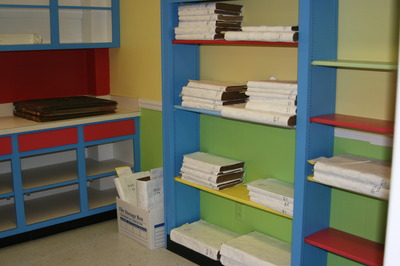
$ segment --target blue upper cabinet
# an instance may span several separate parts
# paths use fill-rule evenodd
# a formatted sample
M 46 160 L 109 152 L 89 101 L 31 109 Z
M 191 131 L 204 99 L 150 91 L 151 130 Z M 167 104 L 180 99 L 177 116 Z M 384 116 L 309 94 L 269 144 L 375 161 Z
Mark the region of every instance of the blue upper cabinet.
M 0 51 L 40 50 L 57 49 L 94 48 L 103 48 L 118 47 L 120 42 L 119 25 L 119 0 L 0 0 Z

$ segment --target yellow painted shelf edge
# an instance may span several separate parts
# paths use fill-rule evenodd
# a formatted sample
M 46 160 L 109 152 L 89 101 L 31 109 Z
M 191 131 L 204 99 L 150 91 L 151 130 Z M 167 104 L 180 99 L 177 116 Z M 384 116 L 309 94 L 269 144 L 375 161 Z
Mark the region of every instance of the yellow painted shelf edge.
M 248 194 L 247 186 L 244 184 L 239 185 L 219 191 L 184 180 L 180 177 L 175 177 L 175 181 L 179 182 L 184 184 L 219 196 L 225 198 L 250 206 L 269 212 L 286 218 L 292 219 L 292 216 L 287 215 L 259 204 L 250 201 Z
M 386 62 L 372 61 L 350 60 L 343 60 L 337 59 L 339 60 L 316 60 L 312 61 L 312 65 L 317 66 L 329 66 L 333 67 L 354 68 L 368 69 L 383 70 L 396 70 L 397 68 L 397 63 L 395 62 Z

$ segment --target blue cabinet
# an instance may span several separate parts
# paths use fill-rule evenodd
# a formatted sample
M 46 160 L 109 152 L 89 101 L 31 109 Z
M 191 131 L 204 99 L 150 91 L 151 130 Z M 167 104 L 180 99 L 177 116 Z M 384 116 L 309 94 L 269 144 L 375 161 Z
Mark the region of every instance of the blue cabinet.
M 116 167 L 131 166 L 134 171 L 140 171 L 139 117 L 134 113 L 115 118 L 99 117 L 94 120 L 78 120 L 66 124 L 62 122 L 46 124 L 44 129 L 35 129 L 41 125 L 33 124 L 29 127 L 9 130 L 0 136 L 0 147 L 3 152 L 0 155 L 0 230 L 0 244 L 2 238 L 12 236 L 58 224 L 107 212 L 115 209 L 116 190 L 113 182 Z

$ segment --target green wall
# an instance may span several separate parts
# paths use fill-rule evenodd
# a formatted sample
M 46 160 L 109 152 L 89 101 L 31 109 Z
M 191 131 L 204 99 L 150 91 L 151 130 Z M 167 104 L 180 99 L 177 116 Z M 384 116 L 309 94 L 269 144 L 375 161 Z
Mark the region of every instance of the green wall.
M 141 152 L 140 150 L 141 158 L 141 170 L 144 171 L 150 170 L 150 169 L 162 167 L 163 163 L 162 162 L 162 114 L 160 111 L 156 111 L 147 109 L 141 109 L 140 126 L 140 138 Z

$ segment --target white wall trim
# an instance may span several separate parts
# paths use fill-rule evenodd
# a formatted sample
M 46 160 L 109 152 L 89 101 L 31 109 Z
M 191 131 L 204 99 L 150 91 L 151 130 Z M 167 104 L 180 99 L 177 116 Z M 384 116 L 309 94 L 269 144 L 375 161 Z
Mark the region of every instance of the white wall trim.
M 162 111 L 162 103 L 163 102 L 159 101 L 144 99 L 139 99 L 139 107 L 142 108 L 158 111 Z
M 364 132 L 352 130 L 339 128 L 335 128 L 335 137 L 339 137 L 349 139 L 365 141 L 370 143 L 373 145 L 388 147 L 392 147 L 393 143 L 393 138 L 392 136 L 376 134 L 372 133 Z

